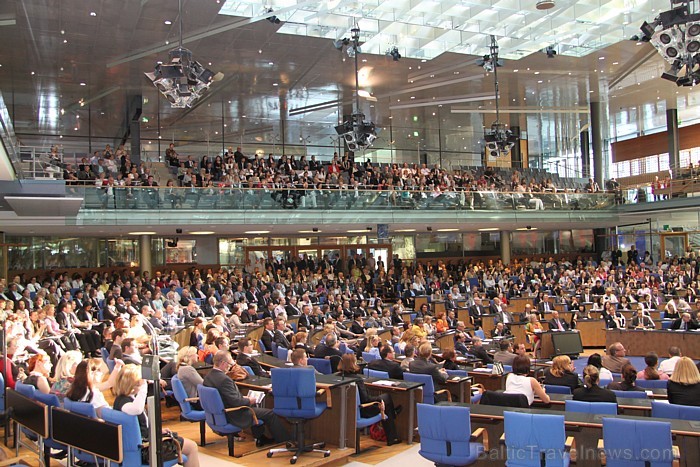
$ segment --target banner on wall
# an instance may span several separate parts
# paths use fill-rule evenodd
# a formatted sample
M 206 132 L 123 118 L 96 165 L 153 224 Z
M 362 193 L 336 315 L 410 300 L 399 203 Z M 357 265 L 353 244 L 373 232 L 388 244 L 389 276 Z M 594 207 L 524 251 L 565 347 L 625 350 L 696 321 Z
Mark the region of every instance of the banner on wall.
M 388 241 L 389 237 L 389 225 L 387 224 L 377 224 L 377 234 L 379 242 L 384 241 Z

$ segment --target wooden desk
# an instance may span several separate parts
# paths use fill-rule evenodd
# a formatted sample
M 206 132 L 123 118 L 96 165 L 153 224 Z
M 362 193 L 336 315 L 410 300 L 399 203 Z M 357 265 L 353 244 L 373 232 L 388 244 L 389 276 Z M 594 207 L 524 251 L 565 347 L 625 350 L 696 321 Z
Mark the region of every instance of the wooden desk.
M 434 343 L 438 348 L 442 350 L 449 349 L 454 349 L 454 341 L 455 331 L 447 331 L 436 336 Z
M 509 300 L 508 312 L 517 313 L 521 313 L 525 311 L 525 305 L 529 303 L 532 307 L 534 301 L 533 297 L 522 297 L 520 298 L 513 298 Z
M 599 348 L 605 346 L 605 321 L 601 319 L 594 319 L 590 320 L 578 320 L 577 323 L 576 328 L 581 334 L 582 345 L 585 347 L 595 347 Z
M 317 387 L 326 389 L 330 391 L 329 406 L 319 417 L 310 421 L 306 425 L 306 431 L 310 438 L 316 441 L 336 445 L 341 449 L 348 447 L 354 448 L 356 443 L 356 421 L 355 412 L 356 408 L 355 385 L 351 378 L 344 379 L 339 376 L 331 375 L 316 375 Z M 271 386 L 272 382 L 271 378 L 252 376 L 245 380 L 236 382 L 242 393 L 246 395 L 249 390 L 265 391 L 267 395 L 263 402 L 264 407 L 272 409 L 274 405 L 274 393 Z
M 468 308 L 459 308 L 456 310 L 456 314 L 458 321 L 462 321 L 465 325 L 465 327 L 469 328 L 473 327 L 470 320 L 470 317 Z
M 574 436 L 576 443 L 577 463 L 578 467 L 600 466 L 600 460 L 597 454 L 597 441 L 602 438 L 602 419 L 607 416 L 570 412 L 564 412 L 567 436 Z M 455 402 L 442 402 L 438 405 L 469 406 L 471 413 L 472 429 L 482 427 L 487 430 L 491 446 L 495 448 L 495 443 L 503 433 L 503 412 L 512 411 L 539 414 L 552 414 L 552 410 L 511 408 L 483 405 L 471 405 Z M 700 424 L 696 422 L 666 419 L 654 419 L 671 423 L 671 430 L 675 437 L 674 444 L 679 445 L 681 454 L 680 464 L 685 467 L 697 467 L 700 463 Z M 503 465 L 504 457 L 496 459 L 489 456 L 488 465 Z M 637 420 L 649 420 L 648 417 L 618 415 L 617 418 Z
M 490 315 L 483 315 L 481 316 L 482 322 L 482 328 L 486 336 L 489 337 L 491 336 L 491 332 L 494 328 L 495 330 L 495 325 L 494 318 L 497 316 L 493 314 L 488 314 Z
M 486 390 L 501 390 L 505 389 L 505 381 L 506 375 L 494 375 L 490 373 L 475 371 L 468 371 L 468 375 L 473 379 L 472 384 L 482 384 Z
M 424 304 L 428 304 L 429 300 L 428 296 L 424 295 L 420 296 L 416 296 L 414 299 L 414 310 L 420 310 L 420 307 Z
M 619 414 L 641 416 L 650 416 L 651 412 L 651 399 L 647 398 L 626 398 L 618 397 L 617 400 Z M 573 400 L 573 395 L 555 394 L 550 394 L 550 404 L 545 404 L 538 399 L 534 399 L 533 408 L 546 408 L 548 407 L 554 410 L 561 411 L 565 411 L 565 404 L 566 400 Z
M 471 384 L 473 379 L 469 377 L 449 377 L 446 383 L 446 387 L 452 395 L 453 400 L 457 398 L 459 402 L 471 402 Z
M 606 347 L 616 342 L 622 343 L 626 350 L 627 355 L 640 356 L 645 356 L 649 351 L 654 351 L 662 355 L 666 355 L 668 347 L 675 346 L 680 347 L 684 355 L 693 359 L 700 359 L 700 333 L 691 331 L 690 332 L 665 330 L 606 330 Z
M 572 331 L 567 331 L 563 332 L 559 331 L 548 331 L 540 334 L 540 354 L 541 358 L 546 359 L 550 359 L 557 355 L 552 340 L 552 336 L 556 334 L 567 333 L 572 333 Z M 580 335 L 580 331 L 578 334 Z
M 394 386 L 377 385 L 373 383 L 380 380 L 379 378 L 365 378 L 364 381 L 366 386 L 373 392 L 385 393 L 390 393 L 395 407 L 400 405 L 405 407 L 396 419 L 396 426 L 397 432 L 401 440 L 411 444 L 414 438 L 414 431 L 417 426 L 416 405 L 418 401 L 422 401 L 423 395 L 423 384 L 419 383 L 397 380 L 389 380 L 396 383 Z
M 432 303 L 431 301 L 433 315 L 436 316 L 439 311 L 445 312 L 446 314 L 446 309 L 445 302 L 443 301 L 433 301 Z
M 414 313 L 415 315 L 415 311 L 406 311 L 402 313 L 401 314 L 401 318 L 403 321 L 405 323 L 410 325 L 411 323 L 411 317 Z

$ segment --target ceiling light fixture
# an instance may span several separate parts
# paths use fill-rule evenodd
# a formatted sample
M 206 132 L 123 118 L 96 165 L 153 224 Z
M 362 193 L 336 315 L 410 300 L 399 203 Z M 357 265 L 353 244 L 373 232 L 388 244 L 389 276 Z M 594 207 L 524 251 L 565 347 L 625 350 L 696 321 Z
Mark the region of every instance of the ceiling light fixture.
M 536 4 L 536 9 L 541 10 L 546 10 L 554 8 L 556 5 L 554 0 L 539 0 Z
M 477 230 L 481 232 L 497 231 L 500 229 L 496 227 L 492 227 L 490 228 L 481 228 Z
M 179 0 L 179 46 L 169 52 L 169 62 L 165 64 L 160 62 L 156 65 L 154 72 L 144 74 L 168 100 L 173 108 L 189 108 L 207 91 L 212 83 L 223 79 L 223 72 L 215 73 L 205 68 L 198 62 L 193 60 L 191 51 L 183 47 L 183 27 L 182 0 Z
M 519 140 L 518 136 L 506 128 L 506 125 L 500 122 L 499 95 L 499 87 L 497 73 L 497 68 L 503 66 L 503 62 L 498 57 L 499 50 L 495 36 L 491 35 L 490 55 L 485 56 L 481 65 L 485 68 L 486 63 L 491 63 L 494 74 L 495 101 L 496 107 L 496 121 L 492 124 L 490 128 L 484 131 L 484 138 L 486 145 L 487 156 L 494 158 L 509 156 L 511 150 Z M 477 65 L 479 65 L 481 60 L 477 60 Z
M 252 230 L 254 231 L 246 231 L 243 233 L 248 234 L 266 234 L 271 232 L 268 230 L 257 230 L 259 231 Z
M 188 233 L 191 235 L 211 235 L 216 233 L 213 231 L 192 231 Z

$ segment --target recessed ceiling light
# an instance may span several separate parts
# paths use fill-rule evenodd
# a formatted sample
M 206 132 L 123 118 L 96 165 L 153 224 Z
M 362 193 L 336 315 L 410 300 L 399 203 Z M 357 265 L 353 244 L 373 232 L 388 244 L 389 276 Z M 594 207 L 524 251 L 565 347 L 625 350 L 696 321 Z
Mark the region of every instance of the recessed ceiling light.
M 459 231 L 459 229 L 457 228 L 445 228 L 441 229 L 438 229 L 435 231 L 440 232 L 452 232 Z
M 97 16 L 97 13 L 93 11 L 94 12 L 90 12 L 90 16 L 95 17 Z
M 63 42 L 64 44 L 68 43 L 67 39 L 64 39 Z
M 539 230 L 535 227 L 522 227 L 515 230 L 520 231 L 526 231 Z
M 347 233 L 367 233 L 368 231 L 364 229 L 357 229 L 353 230 L 348 230 Z
M 81 86 L 86 86 L 86 83 L 85 82 L 81 82 L 80 85 Z
M 617 65 L 620 63 L 618 62 L 613 62 L 612 65 Z
M 278 86 L 278 83 L 274 83 L 271 85 L 275 86 Z
M 250 234 L 266 234 L 271 232 L 268 230 L 260 230 L 256 231 L 255 230 L 251 231 L 246 231 L 243 233 Z
M 477 230 L 483 232 L 490 231 L 497 231 L 500 229 L 496 227 L 491 227 L 493 228 L 481 228 Z
M 192 231 L 188 233 L 191 235 L 211 235 L 215 233 L 214 231 Z
M 35 75 L 35 72 L 33 71 L 32 70 L 31 75 Z
M 417 230 L 415 229 L 398 229 L 393 232 L 414 232 Z
M 535 75 L 539 75 L 541 73 L 539 71 L 535 71 L 534 73 Z
M 169 20 L 165 20 L 164 23 L 166 25 L 171 25 L 172 23 L 173 22 Z
M 605 58 L 606 57 L 602 56 L 597 59 L 601 60 L 604 60 Z
M 132 235 L 154 235 L 158 232 L 152 231 L 136 231 L 134 232 L 130 232 L 127 234 Z
M 323 232 L 319 230 L 313 231 L 315 230 L 301 230 L 297 232 L 303 234 L 319 233 Z

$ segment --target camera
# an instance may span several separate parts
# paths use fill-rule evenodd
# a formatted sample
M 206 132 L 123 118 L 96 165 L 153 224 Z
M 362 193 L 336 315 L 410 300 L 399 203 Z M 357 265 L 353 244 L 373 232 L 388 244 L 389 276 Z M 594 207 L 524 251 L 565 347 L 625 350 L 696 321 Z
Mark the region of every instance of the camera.
M 183 230 L 181 228 L 177 228 L 176 230 L 176 234 L 182 234 Z

